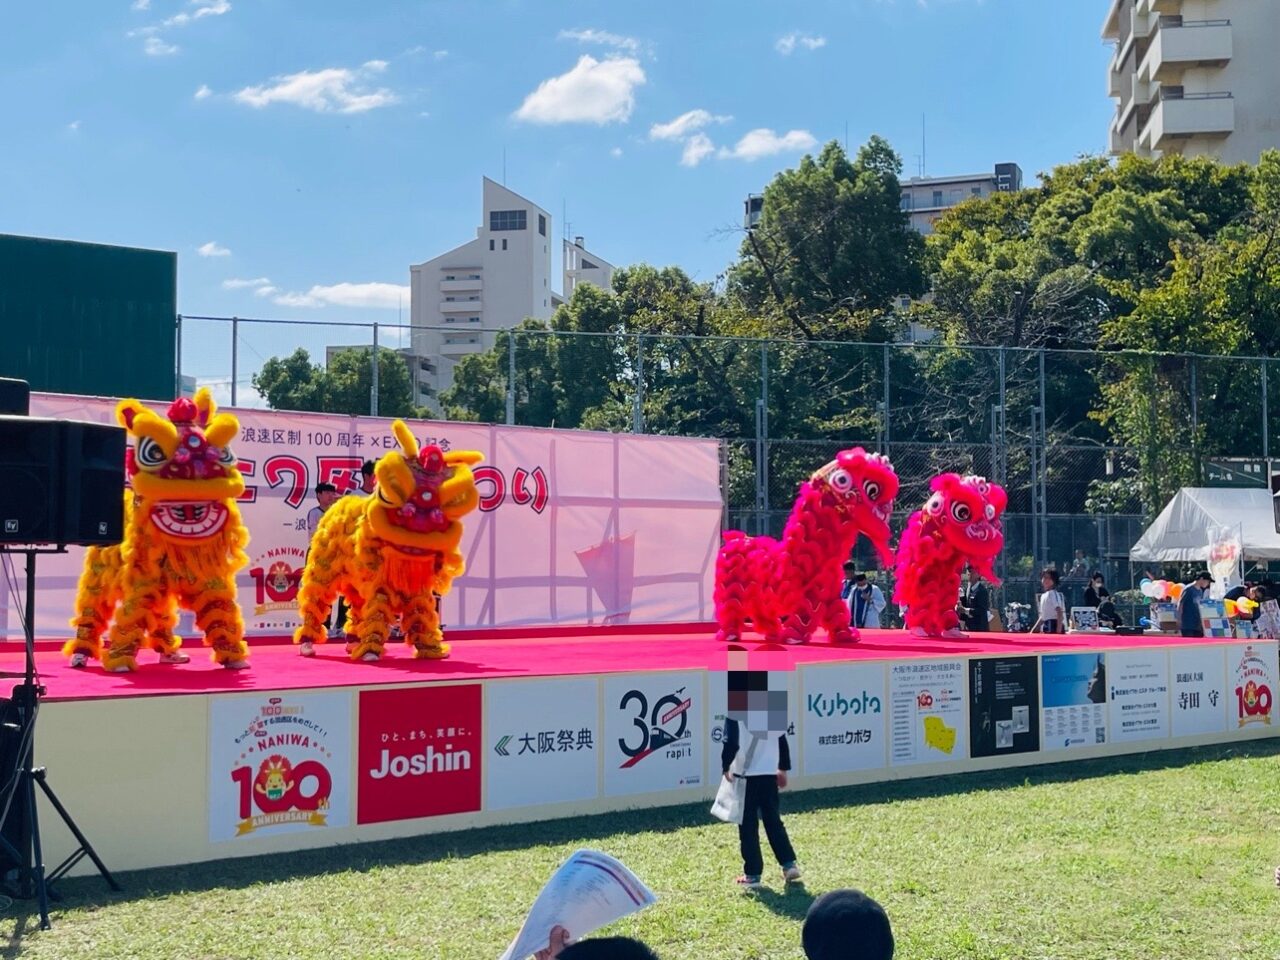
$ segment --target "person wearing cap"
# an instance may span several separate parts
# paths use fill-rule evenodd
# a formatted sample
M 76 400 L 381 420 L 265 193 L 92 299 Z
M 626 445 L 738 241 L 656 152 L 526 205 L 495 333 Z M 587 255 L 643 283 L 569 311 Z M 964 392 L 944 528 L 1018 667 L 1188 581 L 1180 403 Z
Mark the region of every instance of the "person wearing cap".
M 892 960 L 895 946 L 890 921 L 883 907 L 876 901 L 858 890 L 844 889 L 830 892 L 816 899 L 808 910 L 802 930 L 802 944 L 807 960 Z
M 1197 573 L 1192 583 L 1184 586 L 1177 608 L 1177 618 L 1181 636 L 1187 638 L 1204 638 L 1204 632 L 1199 603 L 1208 596 L 1208 588 L 1214 581 L 1207 569 Z

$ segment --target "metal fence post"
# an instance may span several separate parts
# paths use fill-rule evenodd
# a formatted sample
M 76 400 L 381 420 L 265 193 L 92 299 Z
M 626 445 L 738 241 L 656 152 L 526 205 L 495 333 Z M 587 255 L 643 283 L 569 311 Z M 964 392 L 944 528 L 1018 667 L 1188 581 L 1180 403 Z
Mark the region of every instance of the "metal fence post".
M 1197 359 L 1193 355 L 1189 360 L 1190 368 L 1190 391 L 1192 430 L 1191 440 L 1194 474 L 1199 485 L 1201 474 L 1201 468 L 1199 452 L 1198 425 L 1198 410 Z
M 633 405 L 633 433 L 639 434 L 644 432 L 643 396 L 644 388 L 644 334 L 639 334 L 637 340 L 636 368 L 635 387 Z
M 379 394 L 379 375 L 380 357 L 378 329 L 378 322 L 373 323 L 373 337 L 371 385 L 370 416 L 378 416 L 379 412 L 378 398 Z
M 182 315 L 176 315 L 175 334 L 175 397 L 182 396 Z
M 515 331 L 511 329 L 508 333 L 508 369 L 506 399 L 506 425 L 515 425 L 515 394 L 516 360 Z
M 767 533 L 770 509 L 770 492 L 769 488 L 770 468 L 770 455 L 768 409 L 769 392 L 768 387 L 769 370 L 767 345 L 762 345 L 761 354 L 761 431 L 763 456 L 761 462 L 762 494 L 763 511 L 761 533 Z
M 1261 370 L 1262 428 L 1261 432 L 1262 442 L 1262 454 L 1264 459 L 1269 459 L 1269 416 L 1267 359 L 1260 359 Z
M 890 346 L 887 342 L 883 348 L 883 397 L 884 411 L 883 432 L 886 457 L 889 453 L 892 438 L 891 431 L 891 395 L 890 372 Z
M 1040 461 L 1038 470 L 1040 483 L 1040 520 L 1041 528 L 1040 541 L 1045 561 L 1048 562 L 1048 525 L 1047 470 L 1047 422 L 1048 418 L 1047 403 L 1045 350 L 1040 348 L 1038 352 L 1040 404 L 1039 408 L 1040 426 Z
M 238 318 L 232 317 L 232 340 L 230 397 L 232 407 L 237 406 L 237 386 L 238 374 L 237 355 L 238 333 Z

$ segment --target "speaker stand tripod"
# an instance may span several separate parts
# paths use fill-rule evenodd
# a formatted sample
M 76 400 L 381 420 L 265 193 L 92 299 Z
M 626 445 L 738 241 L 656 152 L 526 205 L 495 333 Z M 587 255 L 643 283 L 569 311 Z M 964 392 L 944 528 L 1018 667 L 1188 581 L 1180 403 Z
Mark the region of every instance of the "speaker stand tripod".
M 16 845 L 0 832 L 0 853 L 16 866 L 17 879 L 11 888 L 19 899 L 37 899 L 41 929 L 50 929 L 48 904 L 51 896 L 58 898 L 52 886 L 87 855 L 113 892 L 121 888 L 50 786 L 45 768 L 34 766 L 34 735 L 41 697 L 46 690 L 37 682 L 35 664 L 35 574 L 36 556 L 41 553 L 66 553 L 64 548 L 48 549 L 0 547 L 0 554 L 23 554 L 26 559 L 26 588 L 24 621 L 26 662 L 23 682 L 14 689 L 12 702 L 16 710 L 16 721 L 5 724 L 0 736 L 13 738 L 17 745 L 16 756 L 0 801 L 0 826 L 6 823 L 14 803 L 21 814 L 21 837 Z M 45 874 L 36 800 L 37 786 L 60 817 L 79 845 L 62 863 Z

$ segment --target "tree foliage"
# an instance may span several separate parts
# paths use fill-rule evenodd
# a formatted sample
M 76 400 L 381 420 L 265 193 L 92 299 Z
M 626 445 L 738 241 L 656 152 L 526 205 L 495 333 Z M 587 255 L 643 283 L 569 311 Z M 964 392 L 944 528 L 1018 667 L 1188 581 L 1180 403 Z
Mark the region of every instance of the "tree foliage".
M 271 409 L 339 413 L 351 415 L 370 415 L 371 409 L 373 369 L 369 348 L 353 348 L 336 353 L 326 367 L 314 365 L 306 349 L 299 348 L 285 358 L 270 357 L 252 378 L 252 385 L 265 397 Z M 388 417 L 417 417 L 422 412 L 414 405 L 412 381 L 405 359 L 390 348 L 378 347 L 378 415 Z

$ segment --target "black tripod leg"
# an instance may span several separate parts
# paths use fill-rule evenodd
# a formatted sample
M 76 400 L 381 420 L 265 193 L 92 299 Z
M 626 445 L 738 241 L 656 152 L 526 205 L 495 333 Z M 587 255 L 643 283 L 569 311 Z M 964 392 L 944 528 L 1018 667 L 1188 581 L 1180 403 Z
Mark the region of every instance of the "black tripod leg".
M 23 787 L 28 811 L 33 854 L 31 877 L 38 902 L 41 930 L 51 929 L 48 906 L 48 892 L 44 870 L 41 845 L 41 840 L 35 800 L 35 793 L 31 781 L 34 775 L 29 772 L 22 777 L 26 782 Z
M 122 889 L 98 855 L 89 841 L 81 831 L 69 813 L 61 803 L 47 782 L 45 771 L 41 770 L 37 780 L 46 797 L 80 845 L 80 850 L 91 859 L 101 875 L 114 892 Z M 37 860 L 39 855 L 37 845 Z

